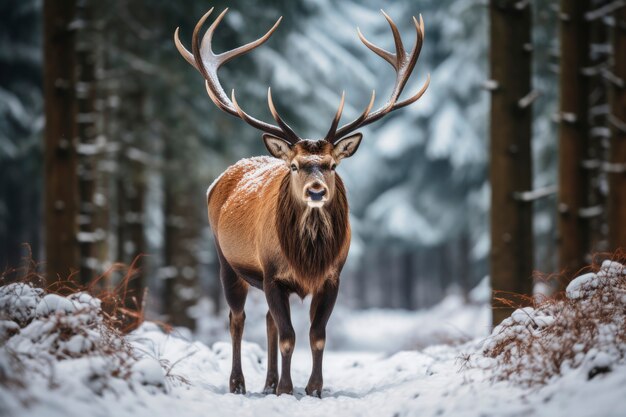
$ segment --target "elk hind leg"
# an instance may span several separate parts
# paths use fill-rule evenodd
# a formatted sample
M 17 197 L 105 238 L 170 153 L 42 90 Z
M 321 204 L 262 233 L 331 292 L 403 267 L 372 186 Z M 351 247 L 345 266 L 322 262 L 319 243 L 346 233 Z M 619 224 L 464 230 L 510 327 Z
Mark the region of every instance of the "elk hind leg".
M 241 342 L 244 328 L 245 316 L 244 308 L 248 290 L 248 285 L 243 279 L 239 278 L 218 249 L 218 253 L 220 256 L 220 276 L 226 300 L 230 308 L 229 319 L 229 325 L 232 343 L 232 365 L 229 383 L 230 393 L 236 393 L 245 394 L 246 391 L 244 378 L 241 365 Z
M 293 387 L 290 370 L 291 366 L 291 360 L 295 345 L 295 332 L 291 321 L 289 299 L 289 293 L 286 289 L 269 279 L 264 279 L 264 290 L 271 315 L 278 331 L 279 341 L 279 346 L 281 354 L 281 372 L 279 382 L 276 391 L 278 395 L 293 393 Z

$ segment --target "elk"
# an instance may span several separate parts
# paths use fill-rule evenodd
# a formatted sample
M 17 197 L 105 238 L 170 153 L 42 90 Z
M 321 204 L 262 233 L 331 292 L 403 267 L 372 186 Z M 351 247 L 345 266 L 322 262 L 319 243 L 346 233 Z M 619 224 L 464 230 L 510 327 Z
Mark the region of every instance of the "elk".
M 386 104 L 373 111 L 375 91 L 365 109 L 356 119 L 339 127 L 345 100 L 344 92 L 330 127 L 322 140 L 301 139 L 278 114 L 268 87 L 267 101 L 275 125 L 257 119 L 242 110 L 236 99 L 234 89 L 228 97 L 219 81 L 218 69 L 227 62 L 256 48 L 266 42 L 277 28 L 282 18 L 261 38 L 232 50 L 217 54 L 213 52 L 211 45 L 214 32 L 228 9 L 219 15 L 200 39 L 200 30 L 214 9 L 210 9 L 196 24 L 192 37 L 191 52 L 182 45 L 177 27 L 174 36 L 175 45 L 185 60 L 203 75 L 208 96 L 219 109 L 241 119 L 263 133 L 262 138 L 271 156 L 244 159 L 229 167 L 207 190 L 208 215 L 220 264 L 220 278 L 228 306 L 233 357 L 229 385 L 231 393 L 245 393 L 245 382 L 241 367 L 241 342 L 245 318 L 244 307 L 249 287 L 256 287 L 264 292 L 268 305 L 266 318 L 268 357 L 268 366 L 264 393 L 292 394 L 293 386 L 290 371 L 291 359 L 295 344 L 295 335 L 290 316 L 289 295 L 295 292 L 299 297 L 312 296 L 310 311 L 310 344 L 313 360 L 312 372 L 305 390 L 307 394 L 322 397 L 322 360 L 326 337 L 326 327 L 337 297 L 341 271 L 348 254 L 351 236 L 346 188 L 336 171 L 337 164 L 357 151 L 363 136 L 355 130 L 381 119 L 391 112 L 416 102 L 429 86 L 430 76 L 416 94 L 403 100 L 399 98 L 415 66 L 423 44 L 424 30 L 422 18 L 413 20 L 417 35 L 415 45 L 410 53 L 406 52 L 397 26 L 386 13 L 382 12 L 391 29 L 395 45 L 395 54 L 370 43 L 357 28 L 358 37 L 369 49 L 389 63 L 396 72 L 395 83 Z M 280 379 L 277 374 L 278 348 L 281 354 L 282 363 Z

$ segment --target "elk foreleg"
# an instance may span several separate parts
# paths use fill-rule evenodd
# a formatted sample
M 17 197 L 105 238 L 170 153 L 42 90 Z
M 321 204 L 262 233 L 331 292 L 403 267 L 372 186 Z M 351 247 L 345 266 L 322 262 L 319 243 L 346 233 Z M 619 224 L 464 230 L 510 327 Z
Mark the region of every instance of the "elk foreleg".
M 320 292 L 313 296 L 310 312 L 311 323 L 310 332 L 310 343 L 312 354 L 312 372 L 308 383 L 306 387 L 306 394 L 314 396 L 321 397 L 323 382 L 322 367 L 323 355 L 326 338 L 326 326 L 335 304 L 338 292 L 338 281 L 327 280 Z
M 277 388 L 277 394 L 293 394 L 293 387 L 290 370 L 291 360 L 295 345 L 295 332 L 293 328 L 290 315 L 289 292 L 283 287 L 269 279 L 264 280 L 264 290 L 271 315 L 278 331 L 279 341 L 279 347 L 282 359 L 280 379 Z
M 276 394 L 276 392 L 278 381 L 277 354 L 278 350 L 278 329 L 269 310 L 266 316 L 267 336 L 268 359 L 267 364 L 268 367 L 266 380 L 264 389 L 264 393 L 269 394 Z

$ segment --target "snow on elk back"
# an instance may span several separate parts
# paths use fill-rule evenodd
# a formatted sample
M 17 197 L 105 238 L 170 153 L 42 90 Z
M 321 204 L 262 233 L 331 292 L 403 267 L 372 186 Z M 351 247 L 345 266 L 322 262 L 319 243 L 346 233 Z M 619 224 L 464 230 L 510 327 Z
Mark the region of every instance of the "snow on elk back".
M 279 159 L 267 156 L 261 156 L 242 159 L 232 166 L 223 174 L 219 177 L 227 180 L 231 178 L 239 178 L 236 187 L 222 207 L 222 211 L 229 211 L 236 210 L 256 198 L 263 198 L 265 195 L 263 185 L 269 183 L 273 179 L 277 177 L 282 176 L 287 172 L 284 162 Z

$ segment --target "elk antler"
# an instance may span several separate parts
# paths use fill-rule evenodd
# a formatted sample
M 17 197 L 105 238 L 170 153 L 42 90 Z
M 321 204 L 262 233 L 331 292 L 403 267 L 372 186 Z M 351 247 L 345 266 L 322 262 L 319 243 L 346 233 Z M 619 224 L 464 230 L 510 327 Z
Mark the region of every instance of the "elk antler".
M 396 72 L 396 80 L 391 94 L 386 104 L 371 113 L 375 97 L 374 90 L 369 103 L 361 115 L 351 122 L 344 125 L 338 129 L 337 128 L 342 113 L 345 97 L 345 93 L 342 96 L 338 110 L 325 139 L 333 144 L 359 128 L 378 120 L 393 111 L 413 103 L 423 95 L 430 83 L 430 74 L 420 90 L 414 95 L 402 101 L 398 100 L 417 62 L 424 40 L 424 24 L 421 15 L 419 22 L 413 16 L 413 20 L 417 35 L 416 44 L 411 52 L 407 57 L 398 28 L 393 21 L 385 12 L 381 11 L 391 28 L 394 39 L 396 54 L 392 53 L 377 46 L 366 39 L 357 27 L 358 36 L 368 48 L 388 62 Z
M 241 109 L 236 100 L 234 90 L 232 90 L 230 100 L 219 82 L 217 71 L 225 63 L 258 47 L 267 41 L 280 24 L 282 17 L 278 19 L 272 28 L 259 39 L 229 51 L 216 55 L 212 50 L 211 43 L 214 32 L 228 10 L 228 7 L 220 14 L 206 32 L 200 42 L 199 35 L 200 29 L 213 10 L 212 7 L 196 24 L 192 38 L 192 52 L 188 51 L 182 44 L 179 38 L 179 28 L 175 30 L 174 39 L 177 48 L 183 57 L 203 75 L 209 97 L 223 111 L 243 120 L 255 128 L 281 138 L 294 145 L 300 138 L 281 118 L 274 105 L 270 88 L 268 88 L 268 104 L 271 113 L 278 126 L 254 118 Z M 396 80 L 391 94 L 386 104 L 371 113 L 375 98 L 374 90 L 369 103 L 361 115 L 351 122 L 338 128 L 345 101 L 345 92 L 342 96 L 339 107 L 328 132 L 324 139 L 334 144 L 339 140 L 359 128 L 378 120 L 393 111 L 413 103 L 423 95 L 430 83 L 430 74 L 422 87 L 415 95 L 402 101 L 398 100 L 417 62 L 424 41 L 424 24 L 421 15 L 419 22 L 413 17 L 417 35 L 415 46 L 409 55 L 405 51 L 398 28 L 389 16 L 381 10 L 392 30 L 396 52 L 392 53 L 381 48 L 368 41 L 357 27 L 359 38 L 368 48 L 391 64 L 396 73 Z
M 278 125 L 276 126 L 254 118 L 241 109 L 236 100 L 234 90 L 232 90 L 230 100 L 218 80 L 217 72 L 220 67 L 232 59 L 251 51 L 266 42 L 277 28 L 283 17 L 278 19 L 272 28 L 260 38 L 237 48 L 216 55 L 212 50 L 211 43 L 214 32 L 228 10 L 228 7 L 219 15 L 208 29 L 200 42 L 199 33 L 206 20 L 212 12 L 212 7 L 196 24 L 192 37 L 192 52 L 188 51 L 182 44 L 179 38 L 179 27 L 175 30 L 174 41 L 178 50 L 183 57 L 202 74 L 205 79 L 207 93 L 216 106 L 223 111 L 243 120 L 257 129 L 281 138 L 293 144 L 300 140 L 298 136 L 282 119 L 277 112 L 272 99 L 271 91 L 268 87 L 268 103 L 272 115 Z

